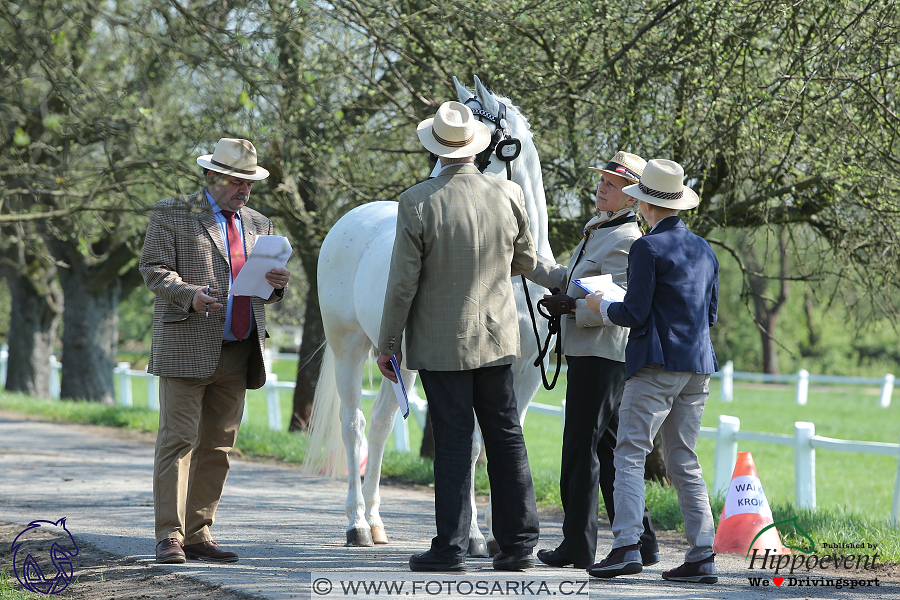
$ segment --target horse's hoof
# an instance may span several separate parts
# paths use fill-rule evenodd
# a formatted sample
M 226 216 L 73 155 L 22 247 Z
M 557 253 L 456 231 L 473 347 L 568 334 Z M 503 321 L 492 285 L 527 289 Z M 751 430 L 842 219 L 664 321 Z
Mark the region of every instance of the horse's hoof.
M 491 540 L 487 542 L 487 550 L 489 557 L 493 557 L 500 552 L 500 548 L 498 542 L 495 540 Z
M 489 557 L 488 550 L 484 539 L 470 538 L 467 554 L 467 557 L 472 558 L 485 558 Z
M 347 530 L 346 535 L 347 541 L 346 546 L 370 547 L 374 545 L 372 533 L 370 529 L 355 528 L 357 529 L 353 529 Z
M 388 544 L 388 538 L 386 534 L 384 526 L 371 526 L 371 536 L 374 544 Z

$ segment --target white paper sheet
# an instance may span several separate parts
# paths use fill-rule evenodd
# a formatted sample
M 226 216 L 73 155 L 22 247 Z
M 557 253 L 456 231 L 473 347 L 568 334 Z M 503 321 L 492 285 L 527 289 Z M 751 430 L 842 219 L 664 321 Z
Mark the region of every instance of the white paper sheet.
M 611 274 L 604 274 L 602 275 L 589 277 L 573 280 L 573 283 L 577 285 L 589 293 L 593 293 L 599 291 L 603 293 L 604 298 L 612 302 L 623 302 L 625 295 L 625 290 L 613 282 Z
M 229 290 L 229 295 L 257 296 L 263 298 L 269 298 L 274 288 L 266 281 L 265 274 L 275 268 L 280 268 L 285 266 L 293 250 L 286 237 L 280 236 L 260 235 L 257 239 L 251 252 L 236 279 Z
M 400 369 L 395 355 L 392 355 L 391 360 L 393 368 L 398 380 L 398 383 L 391 382 L 398 402 L 399 407 L 404 419 L 408 418 L 409 412 L 409 403 L 405 387 L 400 373 Z

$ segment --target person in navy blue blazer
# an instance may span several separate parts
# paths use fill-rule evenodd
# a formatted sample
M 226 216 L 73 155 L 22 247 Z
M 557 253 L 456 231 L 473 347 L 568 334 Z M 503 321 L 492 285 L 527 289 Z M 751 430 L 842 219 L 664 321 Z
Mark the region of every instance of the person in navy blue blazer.
M 684 169 L 672 160 L 649 160 L 638 184 L 622 189 L 640 201 L 640 210 L 652 230 L 632 244 L 629 256 L 627 291 L 623 302 L 611 302 L 600 293 L 587 296 L 588 307 L 601 314 L 605 322 L 630 328 L 626 351 L 626 384 L 620 408 L 618 439 L 614 455 L 616 471 L 614 497 L 616 512 L 612 527 L 615 539 L 609 556 L 587 570 L 590 575 L 606 578 L 642 572 L 639 538 L 643 532 L 644 486 L 644 464 L 657 432 L 661 432 L 667 476 L 676 489 L 690 547 L 681 566 L 663 573 L 663 579 L 700 583 L 717 583 L 713 546 L 715 530 L 706 486 L 695 450 L 700 430 L 702 413 L 708 396 L 710 374 L 719 370 L 709 332 L 717 317 L 718 261 L 708 242 L 689 231 L 678 216 L 678 211 L 696 207 L 700 202 L 695 192 L 683 184 Z

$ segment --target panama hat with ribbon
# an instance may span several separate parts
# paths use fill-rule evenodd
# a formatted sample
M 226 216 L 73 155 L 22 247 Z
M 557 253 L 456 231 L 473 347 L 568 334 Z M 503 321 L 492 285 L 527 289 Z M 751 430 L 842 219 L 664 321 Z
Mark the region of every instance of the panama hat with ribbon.
M 604 167 L 588 167 L 597 172 L 619 175 L 635 183 L 639 182 L 642 173 L 647 162 L 637 155 L 619 150 L 615 155 Z
M 428 150 L 438 156 L 449 158 L 461 158 L 476 155 L 490 145 L 491 136 L 490 131 L 486 125 L 476 120 L 470 108 L 460 102 L 450 101 L 441 105 L 434 117 L 422 121 L 417 127 L 417 134 L 422 145 Z
M 213 154 L 200 156 L 196 160 L 201 167 L 223 174 L 250 180 L 261 180 L 269 177 L 269 171 L 258 166 L 256 149 L 250 141 L 242 139 L 222 138 L 217 143 Z
M 699 203 L 699 197 L 690 187 L 683 185 L 684 175 L 683 167 L 674 161 L 663 159 L 652 159 L 646 165 L 640 178 L 639 183 L 623 188 L 623 192 L 639 200 L 661 207 L 677 210 L 683 210 L 695 208 Z

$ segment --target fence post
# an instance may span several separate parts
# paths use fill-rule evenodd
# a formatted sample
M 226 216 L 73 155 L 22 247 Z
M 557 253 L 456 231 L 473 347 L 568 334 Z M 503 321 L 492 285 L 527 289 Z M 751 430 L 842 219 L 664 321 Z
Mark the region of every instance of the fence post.
M 890 522 L 891 526 L 896 527 L 898 524 L 898 513 L 900 513 L 900 458 L 898 458 L 898 464 L 894 492 Z
M 733 399 L 733 379 L 734 367 L 733 362 L 729 359 L 725 364 L 721 372 L 722 387 L 721 388 L 721 399 L 725 402 L 731 402 Z
M 57 360 L 55 356 L 51 355 L 50 360 L 50 394 L 52 399 L 59 399 L 61 395 L 61 384 L 60 380 L 62 363 Z
M 245 391 L 244 404 L 244 409 L 242 413 L 241 422 L 242 425 L 247 423 L 248 421 L 248 406 L 246 393 Z
M 722 494 L 726 492 L 730 483 L 737 457 L 738 447 L 736 435 L 740 428 L 740 420 L 736 417 L 724 415 L 720 415 L 718 422 L 714 462 L 714 472 L 713 495 Z
M 886 408 L 890 406 L 895 377 L 890 373 L 885 375 L 879 403 L 881 407 Z
M 274 353 L 272 349 L 267 347 L 264 351 L 264 366 L 267 377 L 272 373 L 272 369 L 273 355 Z
M 809 372 L 805 369 L 800 369 L 798 373 L 798 378 L 796 394 L 796 404 L 803 406 L 807 405 L 809 378 Z
M 268 421 L 269 429 L 273 431 L 278 431 L 281 427 L 281 416 L 279 394 L 278 390 L 276 386 L 278 379 L 277 375 L 271 374 L 267 375 L 265 387 L 266 391 Z
M 4 344 L 0 345 L 0 388 L 5 388 L 7 376 L 8 356 L 8 344 Z
M 131 364 L 127 362 L 119 362 L 113 372 L 118 375 L 119 391 L 119 404 L 122 406 L 129 407 L 133 407 L 133 399 L 131 387 L 130 372 L 129 374 Z
M 812 439 L 815 435 L 815 427 L 813 423 L 807 422 L 796 422 L 794 430 L 795 456 L 795 503 L 799 508 L 814 509 L 816 505 L 815 459 L 815 450 L 812 445 Z
M 147 405 L 149 410 L 159 411 L 159 378 L 156 376 L 148 373 L 147 378 Z
M 405 453 L 411 452 L 410 443 L 408 425 L 407 421 L 403 417 L 401 411 L 397 409 L 394 419 L 393 431 L 395 448 L 398 452 Z

